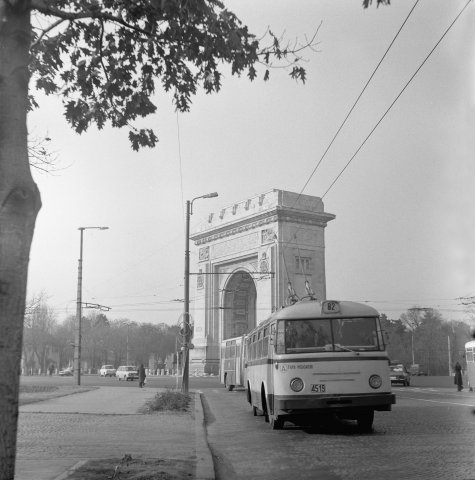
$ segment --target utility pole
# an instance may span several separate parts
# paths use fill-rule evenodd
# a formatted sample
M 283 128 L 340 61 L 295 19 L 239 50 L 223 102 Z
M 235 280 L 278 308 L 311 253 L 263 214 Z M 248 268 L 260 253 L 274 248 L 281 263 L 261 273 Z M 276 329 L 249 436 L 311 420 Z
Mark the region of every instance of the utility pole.
M 182 350 L 183 352 L 183 369 L 182 392 L 187 394 L 189 390 L 189 354 L 191 339 L 190 314 L 189 309 L 189 292 L 190 270 L 190 253 L 189 248 L 190 218 L 193 212 L 192 210 L 194 201 L 201 198 L 208 198 L 217 197 L 218 193 L 214 192 L 202 196 L 196 197 L 190 201 L 187 199 L 186 206 L 185 239 L 185 255 L 184 278 L 184 303 L 183 326 L 183 331 L 184 341 Z
M 448 344 L 448 368 L 449 376 L 453 375 L 452 374 L 452 370 L 451 351 L 450 339 L 450 335 L 447 336 Z
M 76 314 L 77 329 L 76 332 L 74 358 L 74 372 L 76 379 L 76 384 L 81 385 L 81 359 L 82 315 L 82 281 L 83 259 L 83 234 L 85 229 L 93 229 L 106 230 L 110 227 L 79 227 L 80 235 L 80 254 L 78 262 L 78 274 L 77 291 Z

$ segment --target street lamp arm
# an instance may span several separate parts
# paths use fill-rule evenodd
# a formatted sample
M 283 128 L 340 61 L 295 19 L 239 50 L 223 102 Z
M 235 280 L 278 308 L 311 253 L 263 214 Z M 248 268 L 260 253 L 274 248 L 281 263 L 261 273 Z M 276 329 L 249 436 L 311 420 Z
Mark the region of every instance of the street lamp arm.
M 198 199 L 207 198 L 213 198 L 218 196 L 218 194 L 217 192 L 213 192 L 204 195 L 193 198 L 190 202 L 189 200 L 190 208 L 189 215 L 192 215 L 193 211 L 193 202 Z
M 92 226 L 90 227 L 78 227 L 78 230 L 95 229 L 103 230 L 107 230 L 110 228 L 106 226 L 96 227 L 92 227 Z

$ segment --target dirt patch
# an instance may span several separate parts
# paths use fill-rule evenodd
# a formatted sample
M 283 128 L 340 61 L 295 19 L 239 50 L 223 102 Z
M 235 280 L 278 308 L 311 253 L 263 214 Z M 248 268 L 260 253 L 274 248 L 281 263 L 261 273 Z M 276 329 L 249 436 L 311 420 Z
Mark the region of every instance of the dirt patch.
M 51 399 L 70 395 L 78 393 L 82 393 L 99 388 L 97 387 L 67 386 L 56 386 L 30 385 L 24 386 L 20 386 L 19 405 L 25 405 Z
M 133 458 L 129 455 L 125 455 L 122 460 L 116 459 L 107 459 L 91 460 L 84 464 L 79 468 L 75 470 L 68 476 L 68 480 L 98 480 L 102 479 L 115 480 L 177 480 L 181 479 L 194 478 L 196 464 L 195 460 L 162 459 L 153 459 Z

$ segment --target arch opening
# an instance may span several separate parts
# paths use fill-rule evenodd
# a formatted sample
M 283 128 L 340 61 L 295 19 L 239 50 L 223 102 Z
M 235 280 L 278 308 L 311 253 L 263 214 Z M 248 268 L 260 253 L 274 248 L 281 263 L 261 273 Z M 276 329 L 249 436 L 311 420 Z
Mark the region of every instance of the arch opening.
M 241 270 L 232 274 L 229 278 L 224 289 L 223 303 L 222 303 L 224 311 L 222 329 L 222 340 L 239 336 L 247 332 L 256 326 L 256 299 L 257 295 L 255 283 L 251 275 L 246 270 Z

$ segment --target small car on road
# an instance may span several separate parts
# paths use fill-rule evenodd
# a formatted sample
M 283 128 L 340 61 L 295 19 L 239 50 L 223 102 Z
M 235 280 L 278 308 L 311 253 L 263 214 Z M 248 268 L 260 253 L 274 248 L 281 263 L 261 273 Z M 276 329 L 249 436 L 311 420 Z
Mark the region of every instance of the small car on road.
M 119 366 L 115 374 L 119 381 L 124 380 L 129 381 L 129 380 L 133 381 L 134 379 L 138 379 L 138 370 L 136 366 Z
M 114 365 L 103 365 L 99 371 L 99 375 L 102 376 L 106 377 L 108 376 L 112 377 L 116 375 L 116 369 L 112 366 Z
M 70 368 L 65 368 L 67 369 L 60 370 L 58 373 L 59 376 L 73 376 L 73 370 Z
M 403 364 L 394 364 L 390 366 L 390 378 L 391 384 L 401 384 L 405 386 L 410 386 L 410 375 L 406 368 Z

